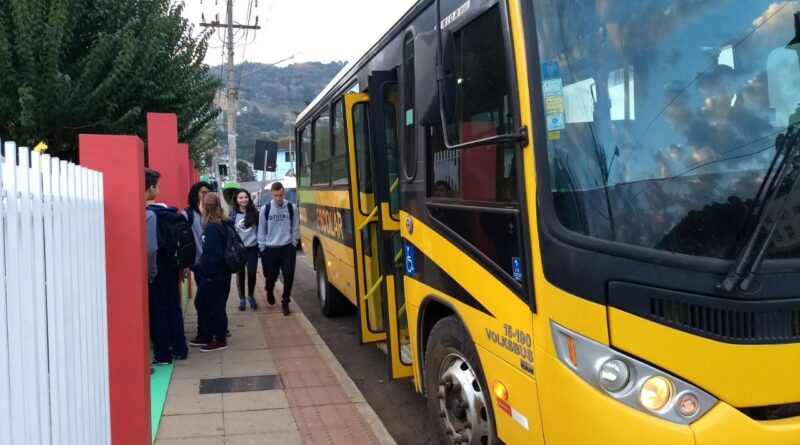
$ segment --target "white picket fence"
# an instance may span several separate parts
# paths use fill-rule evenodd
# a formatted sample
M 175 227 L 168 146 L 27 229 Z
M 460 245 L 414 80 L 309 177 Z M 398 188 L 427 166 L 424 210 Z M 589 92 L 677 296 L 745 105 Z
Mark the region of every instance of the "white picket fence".
M 2 185 L 2 226 L 0 230 L 0 444 L 110 444 L 110 430 L 106 301 L 105 243 L 102 178 L 100 173 L 16 146 L 13 142 L 6 142 L 0 177 Z

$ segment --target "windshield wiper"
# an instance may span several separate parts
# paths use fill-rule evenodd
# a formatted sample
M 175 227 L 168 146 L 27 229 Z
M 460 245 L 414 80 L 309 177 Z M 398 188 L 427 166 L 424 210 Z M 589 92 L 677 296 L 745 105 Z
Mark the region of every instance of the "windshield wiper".
M 776 139 L 776 155 L 764 179 L 761 190 L 763 194 L 757 224 L 748 238 L 744 248 L 722 282 L 717 287 L 731 294 L 737 287 L 744 292 L 748 291 L 760 268 L 767 248 L 783 213 L 789 197 L 800 179 L 800 165 L 791 165 L 800 163 L 800 129 L 797 124 L 791 124 L 785 134 L 780 134 Z M 784 189 L 785 196 L 777 212 L 768 224 L 768 219 L 777 198 Z M 784 156 L 776 166 L 775 162 L 782 155 Z M 787 174 L 793 169 L 793 178 Z M 754 207 L 759 205 L 758 195 Z

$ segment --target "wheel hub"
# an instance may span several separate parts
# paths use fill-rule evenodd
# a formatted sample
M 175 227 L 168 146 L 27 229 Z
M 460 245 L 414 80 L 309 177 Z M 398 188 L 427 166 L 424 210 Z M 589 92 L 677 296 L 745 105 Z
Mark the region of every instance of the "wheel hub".
M 450 354 L 445 358 L 440 368 L 437 396 L 439 400 L 439 415 L 443 422 L 446 434 L 455 444 L 483 445 L 489 444 L 490 429 L 485 398 L 477 376 L 464 358 L 456 354 Z

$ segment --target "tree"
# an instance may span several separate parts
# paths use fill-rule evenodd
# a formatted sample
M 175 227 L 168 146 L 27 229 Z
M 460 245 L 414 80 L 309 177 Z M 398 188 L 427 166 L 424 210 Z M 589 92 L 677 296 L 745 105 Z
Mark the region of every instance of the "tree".
M 184 4 L 165 0 L 0 0 L 0 137 L 31 145 L 41 140 L 49 145 L 53 154 L 72 159 L 76 157 L 77 135 L 81 133 L 134 134 L 146 137 L 146 112 L 169 112 L 178 115 L 179 139 L 189 143 L 194 160 L 198 160 L 208 148 L 208 124 L 219 112 L 212 102 L 219 82 L 210 76 L 204 61 L 209 33 L 193 34 L 193 27 L 181 15 Z
M 244 182 L 250 182 L 255 181 L 255 175 L 252 169 L 248 163 L 244 160 L 238 160 L 237 165 L 238 177 Z

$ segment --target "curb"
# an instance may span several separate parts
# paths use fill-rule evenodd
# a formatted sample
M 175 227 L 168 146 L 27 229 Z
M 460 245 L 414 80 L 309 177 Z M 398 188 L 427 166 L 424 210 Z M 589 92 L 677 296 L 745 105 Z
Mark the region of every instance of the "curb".
M 389 433 L 380 419 L 365 399 L 360 391 L 337 359 L 319 335 L 314 327 L 306 317 L 298 305 L 292 301 L 292 310 L 293 314 L 297 315 L 301 324 L 304 328 L 323 357 L 328 363 L 331 369 L 345 392 L 371 429 L 380 444 L 385 445 L 396 445 L 396 442 Z

